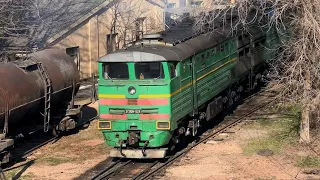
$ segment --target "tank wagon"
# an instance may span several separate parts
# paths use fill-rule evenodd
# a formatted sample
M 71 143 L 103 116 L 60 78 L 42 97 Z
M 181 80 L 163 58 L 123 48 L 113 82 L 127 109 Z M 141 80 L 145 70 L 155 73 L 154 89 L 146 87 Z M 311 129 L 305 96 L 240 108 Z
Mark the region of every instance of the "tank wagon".
M 7 149 L 14 144 L 13 136 L 17 134 L 25 131 L 31 127 L 33 128 L 40 123 L 41 127 L 46 132 L 52 129 L 55 134 L 62 131 L 75 128 L 76 120 L 80 113 L 82 107 L 73 105 L 73 99 L 79 88 L 80 75 L 75 63 L 69 55 L 62 51 L 55 49 L 48 49 L 28 54 L 23 61 L 16 61 L 5 63 L 0 63 L 0 129 L 2 129 L 0 147 L 2 162 L 8 162 L 8 153 Z M 38 114 L 42 114 L 41 122 L 34 122 Z
M 278 37 L 275 30 L 263 31 L 259 27 L 252 26 L 247 33 L 238 32 L 230 33 L 230 20 L 223 27 L 217 23 L 216 32 L 197 34 L 193 33 L 192 26 L 181 26 L 156 34 L 144 36 L 142 41 L 133 45 L 126 49 L 116 51 L 98 59 L 99 78 L 98 90 L 99 100 L 99 127 L 108 145 L 114 147 L 110 153 L 110 157 L 135 158 L 164 158 L 168 151 L 184 142 L 187 136 L 196 136 L 202 124 L 209 121 L 213 121 L 215 116 L 231 105 L 240 98 L 241 93 L 252 90 L 257 86 L 266 71 L 267 65 L 266 61 L 275 56 L 275 52 L 266 50 L 271 47 L 275 48 L 278 43 Z

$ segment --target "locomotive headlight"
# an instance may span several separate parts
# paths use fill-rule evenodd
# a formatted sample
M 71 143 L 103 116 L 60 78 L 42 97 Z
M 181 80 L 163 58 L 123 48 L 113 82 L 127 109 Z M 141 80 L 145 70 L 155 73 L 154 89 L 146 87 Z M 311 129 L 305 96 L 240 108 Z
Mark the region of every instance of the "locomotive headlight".
M 136 93 L 136 89 L 134 87 L 130 86 L 128 89 L 129 94 L 134 95 Z
M 109 121 L 99 121 L 98 128 L 98 129 L 107 130 L 111 129 L 111 122 Z
M 170 130 L 170 121 L 157 121 L 156 124 L 156 128 L 159 130 Z

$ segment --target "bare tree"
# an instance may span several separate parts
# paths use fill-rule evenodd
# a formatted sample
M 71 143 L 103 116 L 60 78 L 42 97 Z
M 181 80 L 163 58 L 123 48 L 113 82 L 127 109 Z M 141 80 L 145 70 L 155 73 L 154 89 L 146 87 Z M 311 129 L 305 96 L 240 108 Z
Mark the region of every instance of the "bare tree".
M 0 23 L 0 51 L 5 54 L 10 53 L 10 49 L 15 52 L 20 51 L 31 51 L 34 46 L 40 49 L 47 47 L 47 40 L 62 31 L 80 18 L 104 2 L 111 2 L 114 0 L 39 0 L 2 0 L 0 3 L 0 16 L 1 14 Z
M 296 104 L 300 106 L 302 111 L 301 116 L 300 142 L 306 143 L 310 143 L 310 131 L 309 133 L 310 120 L 314 124 L 319 121 L 320 91 L 320 1 L 312 0 L 262 0 L 258 1 L 254 0 L 238 0 L 232 5 L 225 5 L 224 10 L 207 12 L 199 16 L 198 21 L 197 29 L 202 31 L 204 27 L 212 26 L 215 19 L 225 17 L 230 13 L 238 16 L 238 21 L 234 22 L 232 27 L 236 28 L 239 26 L 246 27 L 254 21 L 260 23 L 262 27 L 270 27 L 275 26 L 282 40 L 280 49 L 278 47 L 279 56 L 270 63 L 272 66 L 272 77 L 273 83 L 272 88 L 277 89 L 280 93 L 280 100 L 287 104 Z M 221 5 L 222 1 L 212 0 L 213 8 L 217 5 Z M 253 15 L 253 18 L 248 18 L 249 14 Z M 310 119 L 311 116 L 315 119 Z
M 143 34 L 147 33 L 152 31 L 161 29 L 159 22 L 163 19 L 152 14 L 150 6 L 148 8 L 148 4 L 146 1 L 132 0 L 119 0 L 113 2 L 113 5 L 108 14 L 106 14 L 106 18 L 102 20 L 105 26 L 109 30 L 111 37 L 108 41 L 116 41 L 112 38 L 117 38 L 116 43 L 117 48 L 121 48 L 127 46 L 128 44 L 140 39 Z M 107 47 L 105 48 L 109 51 Z M 152 16 L 157 17 L 153 18 Z
M 23 51 L 26 47 L 22 45 L 20 45 L 27 41 L 28 35 L 28 24 L 30 20 L 30 17 L 32 2 L 31 0 L 21 1 L 13 1 L 5 0 L 0 2 L 0 17 L 1 15 L 0 22 L 0 54 L 1 58 L 0 59 L 5 61 L 8 60 L 8 52 L 13 46 Z

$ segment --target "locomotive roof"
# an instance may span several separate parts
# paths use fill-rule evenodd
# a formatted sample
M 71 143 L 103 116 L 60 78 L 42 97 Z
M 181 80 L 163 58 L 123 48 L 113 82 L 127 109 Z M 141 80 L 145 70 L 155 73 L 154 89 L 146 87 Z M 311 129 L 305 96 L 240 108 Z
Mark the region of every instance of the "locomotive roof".
M 151 44 L 135 45 L 130 47 L 126 49 L 119 50 L 102 57 L 98 60 L 101 62 L 133 62 L 168 61 L 180 61 L 185 59 L 200 51 L 208 48 L 222 41 L 227 37 L 225 33 L 229 30 L 225 30 L 225 32 L 221 34 L 216 33 L 208 34 L 202 34 L 197 37 L 193 38 L 182 43 L 176 45 L 172 45 L 175 41 L 179 33 L 173 33 L 168 36 L 164 38 L 161 44 L 155 44 L 149 43 Z
M 230 31 L 231 27 L 228 23 L 224 26 L 214 27 L 216 28 L 214 32 L 212 31 L 205 33 L 201 34 L 197 34 L 192 27 L 193 22 L 186 22 L 178 27 L 174 27 L 162 32 L 159 32 L 159 36 L 157 40 L 156 35 L 150 39 L 146 39 L 142 40 L 139 44 L 136 44 L 126 49 L 122 49 L 111 53 L 99 58 L 98 62 L 143 62 L 166 61 L 181 61 L 188 58 L 198 52 L 209 48 L 215 46 L 224 41 L 231 35 L 232 35 Z M 256 31 L 258 29 L 255 28 L 250 30 Z M 221 22 L 217 22 L 218 26 Z M 257 34 L 254 31 L 253 34 Z

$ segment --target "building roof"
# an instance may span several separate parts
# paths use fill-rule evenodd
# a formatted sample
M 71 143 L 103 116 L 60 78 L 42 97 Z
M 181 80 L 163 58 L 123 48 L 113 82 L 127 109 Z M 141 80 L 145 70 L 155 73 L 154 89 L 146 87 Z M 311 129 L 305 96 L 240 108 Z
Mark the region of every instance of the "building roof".
M 50 47 L 52 46 L 73 32 L 73 30 L 79 28 L 91 18 L 104 12 L 110 8 L 115 4 L 122 0 L 38 0 L 38 6 L 37 11 L 35 15 L 36 19 L 33 23 L 33 27 L 32 32 L 30 35 L 30 41 L 34 44 L 40 48 Z M 147 0 L 147 2 L 151 3 L 160 7 L 162 6 L 152 0 Z
M 103 8 L 104 8 L 112 2 L 117 0 L 62 0 L 40 0 L 39 3 L 39 17 L 36 22 L 36 27 L 33 31 L 35 32 L 31 36 L 33 42 L 42 48 L 47 42 L 49 39 L 49 43 L 53 43 L 60 37 L 69 31 L 70 29 L 75 28 L 82 22 L 86 20 Z

